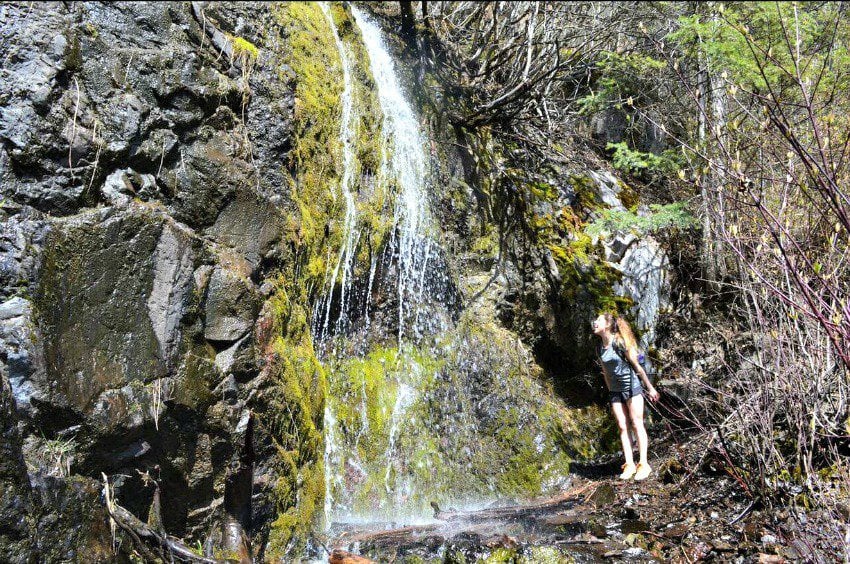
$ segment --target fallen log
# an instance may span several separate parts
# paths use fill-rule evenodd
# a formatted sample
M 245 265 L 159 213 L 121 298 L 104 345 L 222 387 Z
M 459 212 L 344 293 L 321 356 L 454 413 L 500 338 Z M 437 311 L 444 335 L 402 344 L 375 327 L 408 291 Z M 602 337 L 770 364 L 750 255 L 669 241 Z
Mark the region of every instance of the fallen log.
M 533 516 L 538 513 L 551 511 L 562 508 L 566 505 L 571 505 L 593 486 L 593 481 L 582 486 L 577 487 L 552 497 L 537 500 L 528 504 L 507 506 L 470 511 L 460 511 L 454 510 L 442 511 L 436 503 L 432 502 L 432 507 L 435 511 L 434 518 L 448 522 L 456 521 L 473 522 L 495 520 L 508 520 Z
M 537 500 L 526 505 L 516 505 L 469 511 L 461 511 L 453 509 L 442 510 L 435 501 L 431 503 L 435 518 L 443 522 L 391 529 L 354 531 L 337 539 L 338 545 L 352 546 L 356 543 L 371 543 L 386 546 L 402 544 L 429 536 L 437 535 L 442 536 L 461 527 L 466 531 L 480 530 L 480 534 L 486 537 L 493 524 L 498 522 L 505 523 L 525 521 L 531 524 L 535 522 L 545 526 L 553 526 L 580 520 L 580 513 L 576 513 L 576 506 L 585 504 L 592 495 L 586 495 L 598 483 L 590 482 L 552 497 Z
M 329 558 L 329 564 L 371 564 L 375 561 L 338 549 L 334 549 Z
M 225 564 L 226 561 L 204 557 L 197 554 L 189 547 L 177 540 L 156 532 L 126 509 L 114 503 L 107 507 L 108 512 L 119 528 L 123 530 L 131 539 L 135 548 L 147 559 L 160 559 L 167 562 L 175 561 L 191 563 L 212 564 Z

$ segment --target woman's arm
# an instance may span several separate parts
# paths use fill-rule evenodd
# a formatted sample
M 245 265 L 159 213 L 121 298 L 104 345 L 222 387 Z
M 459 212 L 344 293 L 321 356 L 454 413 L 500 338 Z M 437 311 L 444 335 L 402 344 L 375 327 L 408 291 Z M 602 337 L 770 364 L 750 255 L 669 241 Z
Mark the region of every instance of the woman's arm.
M 653 386 L 640 363 L 638 358 L 636 348 L 630 348 L 627 353 L 628 359 L 633 368 L 640 378 L 651 400 L 655 401 L 661 396 Z
M 602 372 L 603 377 L 606 388 L 609 392 L 611 389 L 610 380 L 601 357 L 601 355 L 598 359 L 599 366 Z

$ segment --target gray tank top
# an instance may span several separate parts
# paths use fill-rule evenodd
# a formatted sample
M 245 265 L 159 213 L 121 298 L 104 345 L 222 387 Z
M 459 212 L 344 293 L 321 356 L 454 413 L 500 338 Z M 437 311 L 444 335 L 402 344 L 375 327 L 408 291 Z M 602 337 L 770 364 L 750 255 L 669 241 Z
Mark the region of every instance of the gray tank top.
M 600 357 L 603 369 L 609 380 L 611 385 L 610 392 L 621 392 L 641 389 L 641 385 L 639 377 L 634 371 L 629 362 L 625 359 L 620 357 L 614 349 L 613 344 L 607 347 L 600 347 Z

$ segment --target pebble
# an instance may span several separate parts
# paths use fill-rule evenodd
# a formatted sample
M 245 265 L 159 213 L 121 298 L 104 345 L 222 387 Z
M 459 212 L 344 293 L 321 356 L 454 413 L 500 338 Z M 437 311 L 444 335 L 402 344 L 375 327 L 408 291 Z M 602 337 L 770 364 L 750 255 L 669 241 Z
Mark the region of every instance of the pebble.
M 712 511 L 710 514 L 711 519 L 715 520 L 719 519 L 719 513 L 715 511 Z
M 768 534 L 766 534 L 761 537 L 761 542 L 764 544 L 775 544 L 777 543 L 777 539 L 774 535 Z
M 728 542 L 719 539 L 711 540 L 711 544 L 716 551 L 721 552 L 731 552 L 736 549 Z

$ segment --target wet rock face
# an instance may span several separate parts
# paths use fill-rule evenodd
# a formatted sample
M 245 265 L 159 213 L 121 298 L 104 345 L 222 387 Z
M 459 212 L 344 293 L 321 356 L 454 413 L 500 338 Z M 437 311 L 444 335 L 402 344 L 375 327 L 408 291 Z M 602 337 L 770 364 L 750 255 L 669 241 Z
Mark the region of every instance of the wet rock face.
M 630 299 L 633 304 L 628 312 L 634 320 L 635 326 L 642 334 L 641 345 L 646 349 L 655 342 L 655 329 L 660 315 L 670 304 L 669 262 L 666 253 L 652 236 L 640 238 L 631 233 L 617 233 L 609 239 L 601 241 L 604 248 L 604 259 L 621 274 L 621 279 L 611 289 L 618 295 Z M 622 189 L 620 181 L 609 172 L 603 171 L 591 171 L 590 176 L 594 182 L 602 200 L 609 208 L 626 211 L 621 193 Z M 645 207 L 638 209 L 638 214 L 649 213 Z
M 130 382 L 162 377 L 166 374 L 186 293 L 191 282 L 191 250 L 185 242 L 182 254 L 171 228 L 166 229 L 162 221 L 139 214 L 106 210 L 82 215 L 56 224 L 46 243 L 36 295 L 44 344 L 47 382 L 35 382 L 51 404 L 67 406 L 78 413 L 89 412 L 104 391 L 121 387 Z M 165 257 L 166 246 L 176 254 Z M 182 262 L 183 280 L 179 279 Z
M 31 511 L 29 483 L 22 453 L 20 437 L 17 428 L 17 420 L 14 416 L 14 403 L 5 372 L 0 379 L 0 444 L 0 519 L 4 524 L 0 537 L 0 558 L 7 561 L 20 560 L 32 550 L 27 517 Z
M 635 304 L 632 310 L 636 326 L 642 333 L 641 344 L 645 349 L 651 346 L 655 340 L 655 329 L 661 313 L 670 306 L 670 298 L 669 263 L 666 253 L 651 236 L 639 241 L 617 238 L 612 243 L 613 247 L 625 247 L 622 257 L 617 264 L 623 275 L 621 281 L 614 286 L 614 291 L 621 295 L 630 297 Z
M 44 475 L 39 468 L 32 473 L 25 462 L 12 393 L 4 366 L 0 366 L 0 461 L 0 522 L 4 523 L 0 531 L 0 558 L 3 562 L 20 563 L 39 561 L 77 561 L 104 562 L 112 560 L 111 535 L 100 501 L 100 487 L 96 481 L 85 478 L 59 479 Z M 8 313 L 8 307 L 3 307 L 4 313 Z
M 258 301 L 252 291 L 252 284 L 220 268 L 216 268 L 212 275 L 208 286 L 205 313 L 205 325 L 204 336 L 207 340 L 226 343 L 231 343 L 238 340 L 250 331 L 258 311 Z
M 494 279 L 500 290 L 497 306 L 501 320 L 533 347 L 537 360 L 548 370 L 558 375 L 563 382 L 562 393 L 579 400 L 586 399 L 600 390 L 601 382 L 596 364 L 598 340 L 592 333 L 590 322 L 602 311 L 615 310 L 630 319 L 641 336 L 641 346 L 646 349 L 654 344 L 656 326 L 664 310 L 669 307 L 670 286 L 668 260 L 665 252 L 651 236 L 641 238 L 629 233 L 616 233 L 605 239 L 592 238 L 573 223 L 565 229 L 563 225 L 548 226 L 555 234 L 540 238 L 545 244 L 535 248 L 526 242 L 507 242 L 510 248 L 507 254 L 516 258 L 504 265 L 502 275 Z M 570 180 L 559 186 L 558 195 L 531 212 L 543 225 L 560 210 L 570 210 L 576 223 L 590 223 L 600 209 L 627 210 L 626 202 L 632 206 L 637 195 L 608 169 L 587 170 L 580 175 L 561 174 Z M 594 378 L 590 381 L 582 376 L 589 373 Z M 647 211 L 638 206 L 637 214 Z
M 99 495 L 101 471 L 111 476 L 117 500 L 144 521 L 154 493 L 139 473 L 161 481 L 163 527 L 171 534 L 201 536 L 228 523 L 250 534 L 254 546 L 261 546 L 269 518 L 253 520 L 250 512 L 251 469 L 255 462 L 247 422 L 266 392 L 254 330 L 265 296 L 258 291 L 265 278 L 292 258 L 285 230 L 292 212 L 281 163 L 289 149 L 293 99 L 271 47 L 263 49 L 266 38 L 280 43 L 265 8 L 221 3 L 195 15 L 189 3 L 143 3 L 129 4 L 12 2 L 0 6 L 0 345 L 2 375 L 0 460 L 0 561 L 113 559 L 110 544 L 98 545 L 109 533 Z M 212 45 L 210 29 L 258 43 L 266 57 L 248 71 Z M 45 449 L 61 447 L 67 456 L 54 469 Z

